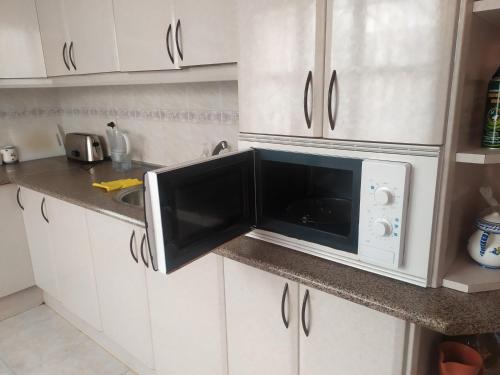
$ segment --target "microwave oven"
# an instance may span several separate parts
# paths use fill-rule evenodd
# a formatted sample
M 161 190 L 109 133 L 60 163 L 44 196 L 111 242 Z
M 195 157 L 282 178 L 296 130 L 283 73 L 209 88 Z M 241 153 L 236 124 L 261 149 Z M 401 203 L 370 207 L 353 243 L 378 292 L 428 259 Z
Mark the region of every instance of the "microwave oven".
M 354 152 L 314 147 L 281 147 L 269 144 L 250 144 L 247 150 L 147 172 L 145 176 L 145 204 L 147 235 L 155 268 L 164 273 L 171 273 L 235 237 L 246 234 L 325 258 L 423 286 L 428 284 L 428 267 L 431 254 L 431 229 L 434 202 L 417 205 L 415 200 L 424 192 L 427 200 L 436 192 L 423 186 L 432 185 L 432 180 L 424 180 L 437 170 L 436 157 L 368 152 Z M 409 244 L 408 235 L 410 230 L 412 234 Z

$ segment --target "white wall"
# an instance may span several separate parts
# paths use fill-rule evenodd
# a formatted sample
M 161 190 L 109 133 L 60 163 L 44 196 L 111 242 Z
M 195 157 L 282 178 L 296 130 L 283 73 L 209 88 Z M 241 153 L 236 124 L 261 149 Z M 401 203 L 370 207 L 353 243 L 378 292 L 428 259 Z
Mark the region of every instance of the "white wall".
M 107 122 L 114 121 L 129 134 L 132 145 L 132 158 L 162 165 L 180 162 L 200 157 L 206 149 L 211 149 L 221 140 L 227 140 L 232 147 L 237 148 L 238 114 L 237 82 L 229 82 L 98 87 L 0 90 L 0 144 L 12 143 L 18 146 L 23 160 L 54 155 L 63 153 L 56 140 L 56 125 L 60 123 L 66 132 L 75 131 L 95 133 L 104 136 Z

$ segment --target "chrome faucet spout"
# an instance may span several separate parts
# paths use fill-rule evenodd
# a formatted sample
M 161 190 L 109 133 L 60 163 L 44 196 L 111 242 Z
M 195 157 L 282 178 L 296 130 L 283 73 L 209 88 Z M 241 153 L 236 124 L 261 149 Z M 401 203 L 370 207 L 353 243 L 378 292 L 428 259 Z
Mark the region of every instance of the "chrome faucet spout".
M 221 151 L 222 151 L 228 148 L 228 144 L 227 141 L 223 140 L 224 141 L 220 141 L 215 147 L 212 153 L 212 156 L 219 155 Z

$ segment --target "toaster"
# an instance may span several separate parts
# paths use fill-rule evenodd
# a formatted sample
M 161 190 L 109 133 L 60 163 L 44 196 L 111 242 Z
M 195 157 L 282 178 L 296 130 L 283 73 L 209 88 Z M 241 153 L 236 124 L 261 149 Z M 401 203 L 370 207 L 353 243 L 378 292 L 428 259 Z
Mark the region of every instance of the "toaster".
M 95 162 L 104 160 L 103 143 L 98 135 L 82 133 L 68 133 L 65 137 L 65 145 L 66 155 L 68 158 L 85 162 Z

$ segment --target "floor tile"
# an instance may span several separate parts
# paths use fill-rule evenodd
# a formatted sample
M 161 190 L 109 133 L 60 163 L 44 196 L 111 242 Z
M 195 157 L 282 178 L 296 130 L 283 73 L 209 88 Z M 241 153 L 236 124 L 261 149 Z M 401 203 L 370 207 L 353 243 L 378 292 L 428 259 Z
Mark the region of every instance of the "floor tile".
M 6 366 L 4 362 L 0 360 L 0 375 L 13 375 L 13 374 L 10 369 Z
M 17 375 L 50 375 L 54 374 L 67 375 L 79 374 L 86 375 L 122 375 L 129 369 L 110 354 L 44 305 L 6 320 L 0 323 L 0 357 L 11 370 Z

